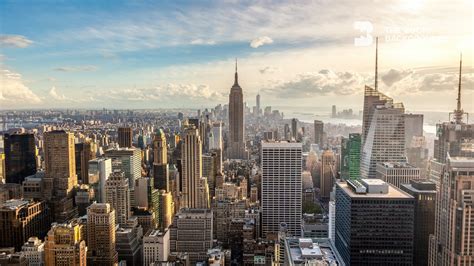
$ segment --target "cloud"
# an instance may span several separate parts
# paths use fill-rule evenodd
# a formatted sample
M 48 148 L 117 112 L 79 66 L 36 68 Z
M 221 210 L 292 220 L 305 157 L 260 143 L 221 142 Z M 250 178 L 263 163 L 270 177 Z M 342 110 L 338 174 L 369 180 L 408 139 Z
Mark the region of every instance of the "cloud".
M 382 75 L 382 77 L 381 78 L 385 85 L 389 86 L 389 87 L 393 85 L 394 83 L 398 82 L 406 77 L 412 73 L 413 72 L 409 71 L 390 69 L 386 74 Z
M 264 37 L 259 37 L 255 39 L 253 39 L 250 43 L 250 47 L 255 48 L 257 48 L 266 44 L 270 44 L 274 42 L 273 41 L 270 37 L 266 36 L 262 36 Z
M 370 79 L 369 77 L 358 73 L 344 72 L 335 72 L 327 69 L 323 69 L 318 72 L 300 74 L 291 80 L 276 84 L 270 88 L 263 89 L 267 92 L 281 98 L 302 98 L 318 96 L 335 95 L 347 96 L 361 92 L 363 85 L 367 83 Z
M 206 40 L 199 38 L 197 39 L 195 39 L 190 42 L 190 44 L 195 45 L 215 45 L 216 43 L 215 41 L 211 40 Z
M 83 66 L 70 66 L 58 67 L 54 69 L 55 71 L 66 72 L 88 72 L 95 71 L 99 68 L 98 67 L 91 65 L 85 65 Z
M 18 103 L 22 103 L 23 107 L 28 104 L 38 104 L 42 102 L 39 96 L 37 95 L 26 86 L 23 81 L 20 74 L 11 71 L 7 69 L 0 69 L 0 106 L 5 107 L 9 107 L 14 106 L 18 107 Z
M 48 93 L 49 96 L 53 99 L 59 101 L 63 101 L 67 99 L 65 95 L 63 94 L 59 94 L 57 91 L 55 86 L 53 86 Z
M 1 46 L 10 47 L 21 48 L 25 48 L 32 44 L 33 42 L 24 36 L 20 35 L 0 35 L 0 44 Z
M 163 103 L 176 102 L 193 104 L 197 103 L 214 103 L 225 99 L 224 95 L 214 91 L 207 85 L 203 84 L 199 85 L 193 84 L 169 84 L 148 88 L 132 88 L 109 90 L 103 93 L 97 93 L 92 97 L 97 98 L 107 98 L 119 102 L 126 101 L 149 102 L 159 102 Z
M 274 67 L 267 66 L 261 69 L 259 69 L 259 72 L 262 74 L 269 74 L 274 73 L 278 71 L 278 68 Z

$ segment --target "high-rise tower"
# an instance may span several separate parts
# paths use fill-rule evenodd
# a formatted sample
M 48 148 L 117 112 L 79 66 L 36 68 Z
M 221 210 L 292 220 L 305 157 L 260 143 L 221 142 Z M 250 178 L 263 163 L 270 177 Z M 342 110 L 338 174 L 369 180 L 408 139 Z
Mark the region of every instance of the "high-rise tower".
M 445 165 L 443 163 L 436 201 L 435 225 L 434 234 L 430 236 L 429 257 L 429 265 L 439 265 L 443 266 L 452 265 L 473 265 L 474 261 L 474 240 L 472 236 L 474 229 L 474 217 L 473 213 L 474 205 L 473 199 L 474 195 L 474 158 L 460 157 L 450 157 L 448 152 Z
M 237 61 L 236 60 L 235 71 L 235 79 L 229 95 L 229 134 L 228 157 L 230 159 L 246 159 L 245 152 L 244 127 L 244 113 L 243 94 L 242 89 L 238 83 Z
M 406 162 L 405 141 L 405 110 L 402 103 L 394 103 L 393 99 L 378 91 L 378 38 L 376 44 L 375 83 L 375 88 L 365 86 L 364 97 L 361 155 L 361 168 L 360 173 L 363 178 L 374 178 L 376 174 L 376 164 L 380 162 Z
M 47 189 L 53 190 L 46 193 L 50 193 L 54 196 L 61 198 L 71 196 L 74 186 L 77 185 L 77 180 L 75 164 L 75 153 L 74 134 L 60 130 L 44 133 L 45 178 L 53 182 L 47 182 L 52 183 L 52 187 L 47 187 Z
M 447 122 L 437 125 L 437 130 L 436 130 L 438 139 L 435 140 L 434 145 L 434 158 L 440 163 L 445 163 L 448 152 L 451 157 L 459 156 L 474 157 L 474 152 L 472 148 L 474 145 L 474 124 L 469 124 L 463 121 L 463 117 L 465 113 L 462 109 L 461 104 L 461 80 L 462 58 L 461 56 L 459 74 L 459 80 L 457 96 L 457 107 L 452 114 L 453 114 L 454 118 L 452 122 Z
M 285 224 L 290 234 L 294 236 L 301 236 L 302 196 L 302 144 L 293 142 L 262 142 L 261 154 L 262 166 L 262 179 L 261 183 L 262 203 L 262 228 L 264 236 L 270 233 L 277 233 L 281 225 Z
M 73 203 L 73 191 L 78 182 L 76 172 L 74 134 L 61 130 L 56 130 L 44 133 L 44 149 L 45 175 L 43 179 L 44 197 L 49 201 L 54 217 L 54 221 L 59 222 L 65 222 L 74 217 L 77 213 L 77 209 Z
M 87 260 L 87 265 L 111 265 L 109 266 L 117 265 L 118 261 L 118 254 L 115 246 L 116 242 L 115 227 L 115 210 L 107 203 L 95 203 L 87 208 L 87 253 L 88 251 Z
M 258 93 L 256 97 L 256 111 L 257 111 L 256 115 L 259 116 L 261 115 L 262 111 L 261 112 L 260 99 L 260 94 Z
M 202 178 L 202 142 L 197 129 L 192 126 L 186 130 L 182 145 L 182 178 L 183 182 L 182 187 L 182 199 L 180 202 L 180 207 L 185 208 L 207 208 L 209 204 L 203 204 L 206 200 L 207 195 L 203 195 L 201 187 L 203 185 Z
M 165 134 L 161 128 L 156 133 L 153 140 L 153 170 L 154 188 L 161 190 L 169 191 L 169 170 L 167 158 L 167 145 L 166 138 Z
M 33 134 L 4 134 L 5 163 L 6 183 L 14 183 L 21 184 L 26 176 L 33 175 L 36 171 L 36 155 L 35 138 Z
M 124 226 L 127 222 L 130 216 L 130 193 L 128 183 L 130 182 L 125 177 L 123 172 L 113 172 L 108 178 L 106 182 L 105 189 L 106 193 L 106 203 L 109 203 L 111 207 L 115 210 L 115 223 Z
M 119 147 L 126 147 L 131 148 L 132 146 L 133 132 L 132 128 L 128 127 L 119 127 L 118 130 L 118 141 Z

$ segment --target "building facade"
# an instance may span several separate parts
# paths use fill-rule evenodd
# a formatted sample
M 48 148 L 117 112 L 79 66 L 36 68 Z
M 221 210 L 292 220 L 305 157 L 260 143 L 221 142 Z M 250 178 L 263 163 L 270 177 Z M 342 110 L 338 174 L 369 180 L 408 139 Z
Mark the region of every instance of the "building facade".
M 414 242 L 414 256 L 413 265 L 428 265 L 428 259 L 429 241 L 430 235 L 434 233 L 436 193 L 436 184 L 427 180 L 410 180 L 410 184 L 403 184 L 399 187 L 404 191 L 414 197 L 415 201 L 415 219 Z
M 294 236 L 301 236 L 302 200 L 302 143 L 280 142 L 262 142 L 261 151 L 262 179 L 261 183 L 262 213 L 262 230 L 264 237 L 270 233 L 277 233 L 282 223 L 286 224 L 289 233 Z
M 54 223 L 49 231 L 47 236 L 45 239 L 45 266 L 87 266 L 87 250 L 86 243 L 82 236 L 83 225 L 82 225 L 74 221 L 69 223 L 59 224 Z
M 346 265 L 383 265 L 387 264 L 398 265 L 412 265 L 413 257 L 414 213 L 414 198 L 408 194 L 391 185 L 379 179 L 363 179 L 359 180 L 350 180 L 336 183 L 336 191 L 335 244 Z
M 115 246 L 116 242 L 115 229 L 115 211 L 108 203 L 93 203 L 87 210 L 87 265 L 108 265 L 113 266 L 118 263 L 118 255 Z
M 228 115 L 229 127 L 229 135 L 227 155 L 228 159 L 246 159 L 245 137 L 244 132 L 244 113 L 243 94 L 242 89 L 238 83 L 237 62 L 236 64 L 235 75 L 235 79 L 229 95 L 229 111 Z
M 378 163 L 376 167 L 377 172 L 376 174 L 376 178 L 380 179 L 397 187 L 400 188 L 402 184 L 409 184 L 411 180 L 417 180 L 421 179 L 420 169 L 411 165 L 407 163 L 393 162 L 385 162 L 381 163 Z
M 442 170 L 436 202 L 435 226 L 434 233 L 430 238 L 429 265 L 470 265 L 474 264 L 474 240 L 472 232 L 474 232 L 474 172 L 474 158 L 462 157 L 450 157 L 449 153 Z
M 209 209 L 182 209 L 175 215 L 173 223 L 170 228 L 170 252 L 187 252 L 189 256 L 192 265 L 199 261 L 203 261 L 207 259 L 207 250 L 212 247 L 213 237 L 213 212 Z
M 5 134 L 3 138 L 4 143 L 5 163 L 5 179 L 6 183 L 16 183 L 21 184 L 24 180 L 25 177 L 32 175 L 36 172 L 36 153 L 35 138 L 33 134 L 22 133 L 24 134 Z

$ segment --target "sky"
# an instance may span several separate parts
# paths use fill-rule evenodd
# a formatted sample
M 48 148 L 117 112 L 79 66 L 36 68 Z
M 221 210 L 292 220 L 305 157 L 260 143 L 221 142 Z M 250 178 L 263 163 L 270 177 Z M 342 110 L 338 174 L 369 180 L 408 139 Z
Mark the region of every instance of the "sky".
M 334 104 L 340 109 L 347 108 L 362 109 L 364 85 L 374 85 L 375 51 L 375 35 L 379 40 L 379 90 L 403 103 L 408 111 L 452 111 L 455 107 L 459 73 L 459 59 L 462 52 L 463 64 L 463 109 L 474 114 L 474 73 L 472 64 L 474 55 L 474 0 L 372 0 L 354 1 L 346 0 L 292 1 L 104 1 L 2 0 L 0 6 L 0 109 L 53 108 L 204 108 L 226 103 L 234 79 L 235 58 L 238 58 L 239 81 L 249 106 L 255 105 L 255 95 L 260 92 L 262 104 L 309 111 L 327 109 Z

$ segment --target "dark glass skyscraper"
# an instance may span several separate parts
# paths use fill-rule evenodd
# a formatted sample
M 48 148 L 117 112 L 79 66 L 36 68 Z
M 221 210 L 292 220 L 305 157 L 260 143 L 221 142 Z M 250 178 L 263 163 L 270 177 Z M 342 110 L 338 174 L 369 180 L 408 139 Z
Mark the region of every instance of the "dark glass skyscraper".
M 128 127 L 122 127 L 118 128 L 118 141 L 119 147 L 126 147 L 131 148 L 132 146 L 133 132 L 132 128 Z
M 434 233 L 435 215 L 436 189 L 436 184 L 427 180 L 411 180 L 409 184 L 402 184 L 401 189 L 411 195 L 415 198 L 415 221 L 414 244 L 414 258 L 413 265 L 421 266 L 428 265 L 429 235 Z
M 4 137 L 5 161 L 6 183 L 17 183 L 21 184 L 24 180 L 25 177 L 34 174 L 36 171 L 36 156 L 35 139 L 33 134 L 5 134 Z
M 346 265 L 412 265 L 413 253 L 414 211 L 414 197 L 379 179 L 362 179 L 360 180 L 349 180 L 345 182 L 338 182 L 336 186 L 336 203 L 335 244 Z

